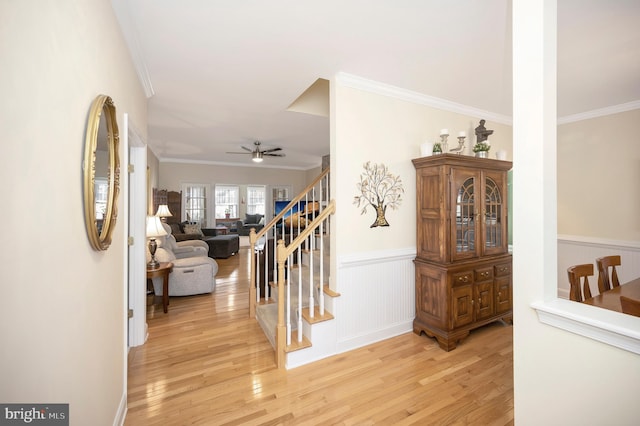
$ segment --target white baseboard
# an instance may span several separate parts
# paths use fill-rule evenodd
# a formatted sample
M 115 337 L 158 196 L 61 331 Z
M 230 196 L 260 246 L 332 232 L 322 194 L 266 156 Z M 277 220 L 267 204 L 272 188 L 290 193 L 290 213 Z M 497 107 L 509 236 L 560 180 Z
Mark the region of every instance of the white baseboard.
M 127 410 L 127 394 L 128 393 L 124 392 L 121 398 L 121 400 L 115 417 L 113 423 L 114 426 L 123 426 L 126 418 Z
M 383 329 L 373 331 L 365 335 L 350 338 L 337 343 L 337 353 L 341 353 L 355 349 L 407 333 L 413 331 L 413 320 L 412 320 L 401 323 L 395 324 Z

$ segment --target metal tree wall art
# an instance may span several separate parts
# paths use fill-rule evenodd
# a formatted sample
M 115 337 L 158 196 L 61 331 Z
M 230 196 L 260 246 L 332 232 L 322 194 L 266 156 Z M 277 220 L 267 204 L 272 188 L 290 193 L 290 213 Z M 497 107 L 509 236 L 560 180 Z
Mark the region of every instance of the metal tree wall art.
M 360 182 L 356 185 L 360 195 L 354 197 L 353 204 L 358 207 L 362 207 L 361 214 L 366 214 L 368 206 L 372 206 L 376 212 L 376 218 L 374 222 L 370 227 L 389 226 L 385 216 L 387 208 L 396 209 L 400 206 L 402 200 L 401 195 L 404 191 L 400 177 L 390 173 L 384 164 L 371 164 L 368 162 L 363 165 L 365 171 L 360 176 Z

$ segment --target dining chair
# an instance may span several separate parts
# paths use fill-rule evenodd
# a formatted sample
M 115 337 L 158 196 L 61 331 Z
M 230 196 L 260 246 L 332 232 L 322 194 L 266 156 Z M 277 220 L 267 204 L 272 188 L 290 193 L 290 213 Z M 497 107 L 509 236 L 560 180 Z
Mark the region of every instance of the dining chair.
M 625 296 L 620 296 L 620 300 L 622 308 L 622 312 L 626 314 L 630 314 L 631 315 L 640 317 L 640 300 L 633 299 Z
M 574 301 L 581 302 L 592 297 L 589 284 L 588 277 L 594 275 L 594 269 L 593 264 L 581 264 L 572 266 L 567 269 L 570 286 L 570 300 Z M 583 278 L 582 284 L 580 283 Z
M 621 259 L 619 255 L 614 255 L 597 258 L 596 262 L 598 270 L 598 284 L 599 292 L 602 293 L 620 285 L 616 269 L 616 266 L 621 266 Z M 611 268 L 611 275 L 609 275 L 609 268 Z

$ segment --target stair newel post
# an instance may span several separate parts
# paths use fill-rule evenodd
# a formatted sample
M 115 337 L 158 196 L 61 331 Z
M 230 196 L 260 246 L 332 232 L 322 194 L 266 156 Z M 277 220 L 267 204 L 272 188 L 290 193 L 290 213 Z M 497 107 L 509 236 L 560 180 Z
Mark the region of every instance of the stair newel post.
M 284 306 L 285 292 L 284 274 L 285 262 L 287 257 L 284 242 L 281 238 L 277 243 L 277 247 L 276 252 L 277 256 L 278 276 L 278 317 L 276 329 L 276 363 L 279 368 L 284 368 L 286 360 L 285 350 L 286 348 L 286 334 Z
M 260 296 L 256 291 L 256 256 L 254 248 L 255 248 L 256 236 L 254 227 L 252 228 L 249 235 L 250 243 L 250 257 L 251 261 L 250 270 L 251 275 L 250 278 L 250 287 L 249 291 L 250 305 L 249 311 L 250 315 L 250 318 L 255 318 L 256 312 L 256 305 Z

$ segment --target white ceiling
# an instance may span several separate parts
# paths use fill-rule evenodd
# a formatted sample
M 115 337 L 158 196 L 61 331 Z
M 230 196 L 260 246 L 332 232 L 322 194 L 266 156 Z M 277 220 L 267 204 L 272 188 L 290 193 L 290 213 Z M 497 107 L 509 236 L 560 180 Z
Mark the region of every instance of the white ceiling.
M 251 165 L 250 155 L 231 155 L 224 152 L 241 150 L 241 146 L 252 147 L 253 140 L 262 140 L 263 148 L 282 147 L 286 158 L 267 158 L 260 166 L 287 167 L 306 169 L 319 165 L 321 156 L 329 153 L 329 118 L 286 110 L 317 78 L 330 79 L 339 71 L 500 115 L 511 116 L 511 2 L 506 0 L 332 0 L 312 1 L 290 0 L 178 0 L 112 0 L 133 57 L 151 95 L 148 107 L 149 145 L 162 161 L 171 159 Z M 558 112 L 561 117 L 640 100 L 640 0 L 558 0 Z

